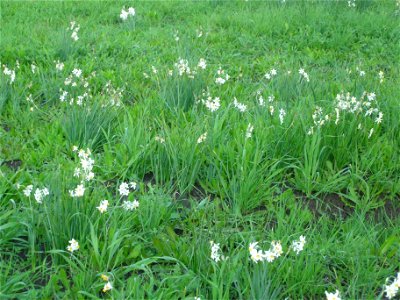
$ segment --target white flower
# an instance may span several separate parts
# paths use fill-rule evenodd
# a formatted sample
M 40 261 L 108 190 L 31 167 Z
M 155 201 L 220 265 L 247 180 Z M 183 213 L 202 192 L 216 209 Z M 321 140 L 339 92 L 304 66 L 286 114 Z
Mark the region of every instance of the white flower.
M 127 20 L 127 19 L 129 15 L 128 11 L 126 11 L 123 9 L 122 9 L 120 15 L 120 17 L 123 21 Z
M 246 133 L 245 135 L 246 139 L 251 138 L 253 130 L 254 130 L 254 127 L 249 123 L 247 128 Z
M 300 68 L 299 70 L 299 74 L 308 82 L 309 82 L 309 77 L 308 75 L 303 68 Z
M 204 58 L 200 58 L 198 65 L 198 67 L 202 69 L 206 69 L 207 63 L 206 65 L 206 60 Z
M 137 183 L 133 181 L 129 183 L 129 187 L 133 189 L 134 190 L 136 190 L 137 184 Z
M 136 200 L 132 201 L 124 201 L 122 205 L 122 208 L 127 211 L 131 211 L 137 209 L 139 206 L 139 202 Z
M 384 79 L 384 72 L 383 71 L 379 71 L 378 76 L 380 80 L 380 83 L 382 83 Z
M 286 113 L 284 109 L 283 108 L 279 110 L 279 115 L 280 123 L 282 126 L 284 118 L 286 115 Z
M 207 137 L 207 132 L 206 132 L 201 135 L 200 136 L 197 140 L 197 144 L 199 144 L 205 141 Z
M 23 192 L 25 196 L 29 197 L 33 189 L 33 185 L 28 185 L 23 191 Z
M 62 71 L 64 68 L 64 63 L 63 63 L 58 60 L 57 59 L 56 66 L 56 70 L 58 71 Z
M 213 100 L 211 97 L 207 97 L 209 98 L 205 101 L 205 106 L 212 112 L 213 112 L 217 111 L 220 107 L 220 99 L 219 97 L 215 97 Z
M 35 191 L 34 196 L 35 200 L 40 204 L 42 203 L 43 197 L 47 196 L 49 193 L 48 189 L 46 188 L 42 189 L 42 190 L 38 188 Z
M 82 197 L 84 195 L 85 189 L 83 184 L 81 184 L 77 186 L 74 191 L 70 191 L 70 195 L 73 197 Z
M 233 100 L 234 107 L 238 109 L 241 112 L 245 112 L 247 110 L 247 106 L 244 104 L 237 101 L 236 97 L 234 97 L 234 102 Z
M 223 78 L 219 77 L 217 78 L 216 78 L 215 82 L 220 85 L 222 85 L 227 81 Z
M 263 256 L 267 261 L 268 262 L 272 262 L 274 261 L 276 257 L 276 253 L 272 252 L 274 251 L 269 250 L 267 251 L 265 251 L 263 255 Z
M 272 251 L 276 258 L 281 256 L 283 252 L 281 244 L 279 241 L 272 241 Z
M 379 112 L 378 116 L 375 120 L 376 123 L 379 124 L 382 122 L 383 118 L 383 113 L 381 112 Z
M 99 206 L 97 207 L 96 208 L 101 212 L 99 213 L 103 213 L 106 212 L 109 204 L 108 200 L 104 200 L 102 201 L 101 201 Z
M 165 144 L 165 139 L 163 137 L 157 136 L 155 138 L 156 141 L 162 144 Z
M 210 241 L 211 249 L 211 260 L 212 258 L 215 262 L 219 262 L 220 260 L 224 260 L 224 258 L 220 253 L 220 247 L 219 243 L 215 243 L 212 241 Z
M 67 246 L 67 250 L 72 253 L 75 251 L 77 251 L 79 248 L 79 243 L 74 239 L 73 239 L 69 241 L 69 246 Z
M 37 67 L 36 65 L 32 64 L 31 65 L 31 70 L 33 74 L 35 74 Z
M 119 188 L 119 192 L 121 196 L 128 196 L 129 194 L 129 187 L 128 183 L 123 182 L 123 183 L 120 184 Z
M 368 139 L 370 139 L 374 131 L 374 128 L 371 128 L 368 136 Z
M 393 282 L 392 284 L 388 285 L 385 286 L 385 290 L 386 296 L 389 300 L 390 299 L 396 296 L 396 295 L 398 291 L 398 286 L 397 288 Z
M 73 31 L 71 35 L 71 38 L 75 41 L 77 41 L 79 38 L 77 32 L 78 31 Z
M 294 253 L 295 251 L 297 255 L 298 254 L 304 249 L 304 244 L 305 246 L 306 241 L 305 237 L 301 235 L 298 241 L 293 241 L 292 246 Z
M 72 148 L 72 150 L 73 152 L 77 152 L 78 151 L 78 147 L 74 145 Z
M 128 9 L 128 14 L 132 16 L 135 16 L 136 13 L 134 8 L 130 7 Z
M 335 293 L 329 293 L 326 291 L 325 290 L 326 299 L 329 300 L 341 300 L 339 293 L 338 289 L 337 291 L 336 289 Z
M 72 72 L 72 74 L 76 76 L 78 78 L 81 76 L 82 72 L 82 70 L 80 69 L 74 68 Z
M 104 294 L 105 293 L 107 293 L 105 292 L 112 290 L 110 289 L 114 289 L 113 288 L 110 282 L 107 282 L 104 286 L 102 290 Z

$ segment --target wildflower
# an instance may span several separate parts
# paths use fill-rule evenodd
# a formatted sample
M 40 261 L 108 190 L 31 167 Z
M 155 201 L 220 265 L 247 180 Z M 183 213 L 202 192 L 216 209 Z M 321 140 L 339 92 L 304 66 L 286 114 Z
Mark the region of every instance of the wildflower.
M 348 7 L 354 7 L 352 8 L 356 7 L 356 1 L 354 0 L 350 0 L 346 3 L 348 3 Z
M 225 75 L 225 72 L 220 66 L 218 70 L 217 71 L 217 75 L 220 77 L 217 77 L 215 81 L 217 85 L 222 85 L 230 78 L 228 74 L 226 73 Z M 226 76 L 223 76 L 224 75 Z
M 283 108 L 279 110 L 279 115 L 280 123 L 282 126 L 284 118 L 286 115 L 286 113 L 284 109 Z
M 196 297 L 195 295 L 194 300 L 201 300 L 201 298 L 200 297 Z
M 241 112 L 245 112 L 247 110 L 247 106 L 244 104 L 237 101 L 236 97 L 234 97 L 234 99 L 233 103 L 234 107 L 238 109 Z
M 58 60 L 57 59 L 56 66 L 56 70 L 58 71 L 62 71 L 64 68 L 64 63 L 63 63 Z
M 158 73 L 158 71 L 155 66 L 151 66 L 152 70 L 153 73 L 156 74 Z
M 120 184 L 119 188 L 119 192 L 121 196 L 128 196 L 129 194 L 129 187 L 128 183 L 123 182 L 123 183 Z
M 385 288 L 386 297 L 389 299 L 390 299 L 396 296 L 396 295 L 398 291 L 398 288 L 393 284 L 389 284 L 391 285 L 386 285 Z
M 28 197 L 29 197 L 32 191 L 33 187 L 33 185 L 28 185 L 23 191 L 24 195 Z
M 299 74 L 307 81 L 305 82 L 309 82 L 309 78 L 308 73 L 307 74 L 303 68 L 300 68 L 299 70 Z
M 73 152 L 77 152 L 78 151 L 78 147 L 74 145 L 72 148 L 72 150 Z
M 202 69 L 206 69 L 207 63 L 206 65 L 206 60 L 204 58 L 200 58 L 198 65 L 198 67 Z
M 35 74 L 37 67 L 35 64 L 31 64 L 31 70 L 33 74 Z
M 81 75 L 82 74 L 82 70 L 80 69 L 74 68 L 72 72 L 73 75 L 75 75 L 75 77 L 79 78 Z
M 384 79 L 384 72 L 383 71 L 379 71 L 378 76 L 380 80 L 380 83 L 383 83 Z
M 383 118 L 383 113 L 381 112 L 379 112 L 378 116 L 375 120 L 375 123 L 380 124 L 382 122 Z
M 130 7 L 128 9 L 128 14 L 132 16 L 135 16 L 136 13 L 134 8 Z
M 263 256 L 263 258 L 264 256 L 268 263 L 269 262 L 273 262 L 277 256 L 275 255 L 277 254 L 270 250 L 266 251 L 265 251 Z
M 180 31 L 176 30 L 174 35 L 174 39 L 177 43 L 180 39 L 179 36 L 179 32 Z
M 329 293 L 326 291 L 325 290 L 326 299 L 329 300 L 341 300 L 339 293 L 338 289 L 337 291 L 336 289 L 335 293 Z
M 76 190 L 70 191 L 70 195 L 73 197 L 82 197 L 84 195 L 85 189 L 84 185 L 83 184 L 79 184 L 75 189 Z
M 120 17 L 123 21 L 127 20 L 127 19 L 129 15 L 128 11 L 126 11 L 123 9 L 122 9 L 120 15 Z
M 113 288 L 110 282 L 107 282 L 104 286 L 102 290 L 104 294 L 105 293 L 109 291 Z
M 274 113 L 274 106 L 270 105 L 272 106 L 269 106 L 269 110 L 271 117 Z
M 75 26 L 77 22 L 73 21 L 71 22 L 70 23 L 70 29 L 72 32 L 71 36 L 72 40 L 76 42 L 79 38 L 78 36 L 78 32 L 80 28 L 80 26 L 79 25 Z
M 96 208 L 101 212 L 99 213 L 103 213 L 106 212 L 109 204 L 108 200 L 105 200 L 101 201 L 99 206 Z
M 101 274 L 101 279 L 105 281 L 109 281 L 109 276 L 105 275 L 106 274 Z
M 206 132 L 201 135 L 200 136 L 197 140 L 197 144 L 199 144 L 205 141 L 207 137 L 207 132 Z
M 38 187 L 35 191 L 34 196 L 35 200 L 40 204 L 42 203 L 43 197 L 47 196 L 48 194 L 49 196 L 49 192 L 47 188 L 39 189 Z
M 247 128 L 246 131 L 246 136 L 245 134 L 246 139 L 251 138 L 253 130 L 254 130 L 254 127 L 249 123 Z
M 219 253 L 221 252 L 220 245 L 219 243 L 215 243 L 212 241 L 210 241 L 211 249 L 211 260 L 212 258 L 215 262 L 219 262 L 221 260 L 225 260 L 225 257 Z
M 69 246 L 67 246 L 67 250 L 72 253 L 75 251 L 79 250 L 79 243 L 74 239 L 73 239 L 69 241 Z
M 3 69 L 3 74 L 10 77 L 10 83 L 12 83 L 15 81 L 16 73 L 15 75 L 15 70 L 8 69 L 8 67 L 4 65 L 3 64 L 4 71 Z
M 304 244 L 305 246 L 306 241 L 305 237 L 302 235 L 301 235 L 298 241 L 293 241 L 292 246 L 294 253 L 295 251 L 297 255 L 298 254 L 304 249 Z
M 155 138 L 156 141 L 162 144 L 165 144 L 165 139 L 163 137 L 157 136 Z
M 212 112 L 213 112 L 217 111 L 220 107 L 220 99 L 219 97 L 215 97 L 213 100 L 211 97 L 207 97 L 209 98 L 205 101 L 205 106 Z
M 249 248 L 248 248 L 250 253 L 250 257 L 253 262 L 258 263 L 258 262 L 263 260 L 265 256 L 264 255 L 262 252 L 262 250 L 259 250 L 258 246 L 258 242 L 252 242 L 254 243 L 250 243 Z
M 371 128 L 368 136 L 368 139 L 370 139 L 374 131 L 374 128 Z
M 281 244 L 279 241 L 272 241 L 272 251 L 275 257 L 276 258 L 281 256 L 283 252 Z
M 137 183 L 133 181 L 129 183 L 129 187 L 133 189 L 134 190 L 136 190 L 137 184 Z
M 129 211 L 136 210 L 139 206 L 139 202 L 136 200 L 132 201 L 124 201 L 122 205 L 122 207 L 124 210 Z

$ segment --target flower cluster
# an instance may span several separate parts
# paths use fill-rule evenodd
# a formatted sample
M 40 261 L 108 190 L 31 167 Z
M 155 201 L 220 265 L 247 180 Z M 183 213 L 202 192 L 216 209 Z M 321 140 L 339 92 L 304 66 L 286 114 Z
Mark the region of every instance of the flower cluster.
M 3 65 L 3 74 L 9 77 L 9 81 L 11 85 L 15 80 L 16 75 L 15 70 L 11 69 L 10 69 L 5 65 Z
M 34 197 L 37 203 L 42 204 L 43 200 L 43 198 L 49 195 L 49 191 L 46 187 L 41 189 L 37 187 L 34 193 Z M 23 194 L 29 198 L 33 190 L 33 185 L 28 185 L 28 187 L 27 185 L 23 191 Z
M 112 81 L 108 81 L 105 86 L 103 90 L 102 95 L 104 95 L 108 101 L 104 104 L 103 103 L 103 107 L 108 106 L 113 106 L 120 107 L 122 103 L 122 99 L 124 90 L 121 88 L 116 88 L 115 89 L 111 82 Z
M 108 200 L 103 200 L 99 203 L 101 204 L 97 207 L 96 207 L 102 214 L 107 211 L 109 203 Z
M 55 61 L 54 60 L 55 66 L 57 71 L 62 71 L 64 68 L 64 63 L 59 61 L 59 60 Z
M 69 245 L 67 246 L 67 250 L 72 253 L 75 251 L 79 250 L 80 247 L 78 242 L 74 239 L 72 239 L 69 241 Z
M 326 299 L 329 300 L 341 300 L 340 295 L 338 290 L 336 290 L 335 293 L 330 293 L 326 291 L 325 290 Z
M 296 254 L 299 254 L 304 248 L 306 241 L 306 239 L 302 234 L 299 239 L 292 242 L 292 248 L 295 253 L 296 251 Z
M 71 20 L 69 29 L 72 33 L 71 36 L 72 40 L 76 42 L 79 39 L 78 34 L 78 33 L 80 29 L 80 25 L 75 22 L 76 21 L 72 21 Z
M 234 107 L 238 109 L 239 111 L 243 113 L 244 112 L 247 110 L 247 106 L 244 104 L 237 101 L 236 97 L 234 97 L 234 99 L 233 103 Z
M 80 162 L 80 167 L 75 168 L 74 173 L 74 177 L 78 177 L 81 180 L 79 185 L 74 189 L 76 190 L 70 190 L 69 192 L 72 197 L 81 197 L 83 196 L 85 191 L 84 182 L 92 180 L 95 176 L 92 170 L 94 165 L 94 161 L 91 156 L 91 152 L 89 148 L 85 150 L 81 149 L 78 151 L 78 149 L 75 145 L 73 148 L 73 152 L 78 152 L 78 158 L 79 156 Z
M 310 81 L 308 73 L 307 74 L 303 68 L 300 68 L 299 70 L 299 74 L 304 78 L 306 82 L 309 82 Z
M 213 112 L 217 111 L 220 107 L 220 99 L 219 97 L 215 97 L 213 98 L 210 94 L 208 90 L 207 91 L 203 90 L 202 95 L 202 97 L 199 102 L 200 102 L 206 106 L 211 112 Z
M 215 81 L 216 84 L 221 85 L 225 84 L 225 82 L 229 80 L 230 76 L 226 73 L 225 72 L 220 66 L 219 69 L 217 71 L 217 77 Z
M 197 144 L 199 144 L 205 141 L 207 137 L 207 132 L 203 133 L 202 136 L 201 134 L 197 140 Z
M 272 69 L 264 75 L 265 78 L 269 80 L 276 76 L 277 75 L 277 71 L 276 69 Z
M 348 3 L 348 7 L 354 8 L 355 6 L 356 8 L 356 1 L 354 0 L 348 0 L 347 3 Z
M 191 70 L 190 66 L 189 68 L 189 63 L 187 59 L 184 59 L 179 57 L 178 60 L 178 62 L 174 64 L 178 72 L 179 77 L 180 76 L 187 75 L 187 77 L 193 79 L 196 72 L 195 70 Z
M 226 260 L 225 256 L 221 254 L 220 244 L 218 243 L 214 243 L 214 241 L 210 241 L 211 249 L 211 259 L 215 261 L 216 262 L 218 262 L 222 260 Z
M 130 195 L 131 190 L 135 191 L 137 187 L 137 183 L 136 182 L 132 182 L 126 183 L 128 182 L 122 182 L 119 187 L 119 192 L 122 197 L 126 197 Z M 139 203 L 138 200 L 134 199 L 133 201 L 125 200 L 123 201 L 122 208 L 127 211 L 130 211 L 135 210 L 139 207 Z
M 67 90 L 60 89 L 60 102 L 64 102 L 68 101 L 70 105 L 76 104 L 79 106 L 83 106 L 87 100 L 91 98 L 90 94 L 91 90 L 89 86 L 89 80 L 96 75 L 94 71 L 87 77 L 82 76 L 83 72 L 80 68 L 74 68 L 71 73 L 64 81 L 64 85 Z M 68 99 L 68 95 L 72 95 Z M 72 96 L 76 96 L 75 98 Z
M 126 21 L 127 20 L 129 16 L 135 16 L 136 13 L 134 8 L 130 7 L 129 7 L 127 11 L 124 8 L 121 10 L 120 17 L 123 21 Z
M 254 129 L 254 127 L 250 122 L 247 127 L 245 136 L 246 138 L 247 139 L 252 137 L 252 133 Z
M 398 274 L 397 272 L 397 277 L 395 278 L 391 284 L 385 285 L 384 290 L 388 299 L 391 299 L 395 297 L 399 291 L 400 287 L 400 271 Z M 385 281 L 387 282 L 390 280 L 388 279 Z
M 110 281 L 110 280 L 109 276 L 108 276 L 104 274 L 102 274 L 101 277 L 102 280 L 106 282 L 102 290 L 103 293 L 105 293 L 113 289 L 113 287 Z
M 249 247 L 250 257 L 253 262 L 258 263 L 259 261 L 263 261 L 272 262 L 277 258 L 281 256 L 283 252 L 282 247 L 279 241 L 272 241 L 270 250 L 264 251 L 260 249 L 259 250 L 258 242 L 256 242 L 250 243 Z
M 317 106 L 316 107 L 312 116 L 314 125 L 313 127 L 312 125 L 307 134 L 310 135 L 314 133 L 314 126 L 316 126 L 318 128 L 320 128 L 330 120 L 330 118 L 329 114 L 324 115 L 323 113 L 323 109 L 321 107 Z M 337 109 L 337 115 L 336 122 L 338 122 L 339 118 L 339 112 Z

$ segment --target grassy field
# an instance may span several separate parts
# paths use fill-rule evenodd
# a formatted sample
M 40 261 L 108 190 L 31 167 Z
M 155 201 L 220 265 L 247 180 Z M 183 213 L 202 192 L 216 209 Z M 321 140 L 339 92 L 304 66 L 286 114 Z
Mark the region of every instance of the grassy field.
M 400 3 L 395 1 L 286 1 L 133 2 L 123 1 L 1 1 L 0 37 L 0 299 L 386 299 L 400 296 L 400 88 Z

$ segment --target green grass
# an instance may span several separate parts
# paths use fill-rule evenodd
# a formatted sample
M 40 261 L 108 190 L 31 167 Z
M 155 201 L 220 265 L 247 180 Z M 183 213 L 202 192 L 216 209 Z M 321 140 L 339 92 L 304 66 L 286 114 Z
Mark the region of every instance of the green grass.
M 400 271 L 400 177 L 399 68 L 400 46 L 399 6 L 393 1 L 356 1 L 356 8 L 349 7 L 346 1 L 286 1 L 121 2 L 117 1 L 1 2 L 0 51 L 1 72 L 0 79 L 0 299 L 195 299 L 322 299 L 327 292 L 339 291 L 342 299 L 385 299 L 385 280 Z M 261 249 L 268 250 L 273 241 L 280 241 L 284 252 L 272 262 L 252 262 L 248 247 L 255 240 Z M 94 178 L 89 181 L 73 174 L 82 161 L 72 147 L 91 150 Z M 359 101 L 361 110 L 340 109 L 336 95 L 348 93 Z M 124 22 L 118 17 L 123 7 L 135 6 L 136 15 Z M 219 244 L 224 259 L 217 262 L 211 259 L 211 241 Z M 137 182 L 137 188 L 124 197 L 119 193 L 120 183 Z M 302 235 L 306 237 L 305 249 L 297 255 L 290 246 Z M 207 93 L 213 98 L 220 97 L 220 106 L 214 113 L 206 107 Z M 50 193 L 39 204 L 34 198 L 35 191 L 47 187 Z M 77 42 L 71 39 L 70 21 L 80 24 Z M 85 188 L 83 197 L 71 197 L 71 193 L 82 181 Z M 222 86 L 216 83 L 220 67 L 230 78 Z M 180 77 L 176 64 L 181 59 L 187 60 L 188 68 Z M 72 238 L 79 242 L 79 250 L 69 253 L 66 248 Z M 110 202 L 106 213 L 101 214 L 97 207 L 104 198 Z M 113 288 L 104 293 L 102 275 L 107 275 Z M 126 211 L 123 206 L 136 199 L 140 203 L 137 209 Z M 16 72 L 14 83 L 3 71 L 7 68 Z M 233 104 L 234 98 L 247 107 L 242 113 Z M 196 66 L 202 57 L 208 64 L 204 70 Z M 27 185 L 33 185 L 31 196 L 23 195 Z M 267 80 L 264 75 L 274 69 L 278 74 Z M 56 61 L 64 62 L 64 70 L 56 71 Z M 69 92 L 66 101 L 59 101 L 63 91 Z M 75 68 L 83 71 L 79 77 L 71 75 Z M 245 137 L 249 126 L 255 127 L 250 137 Z M 310 80 L 298 73 L 303 67 Z M 379 112 L 383 113 L 382 123 L 376 122 Z M 82 106 L 76 103 L 86 91 Z M 206 133 L 206 138 L 199 144 L 198 139 Z M 38 66 L 32 74 L 31 64 Z

